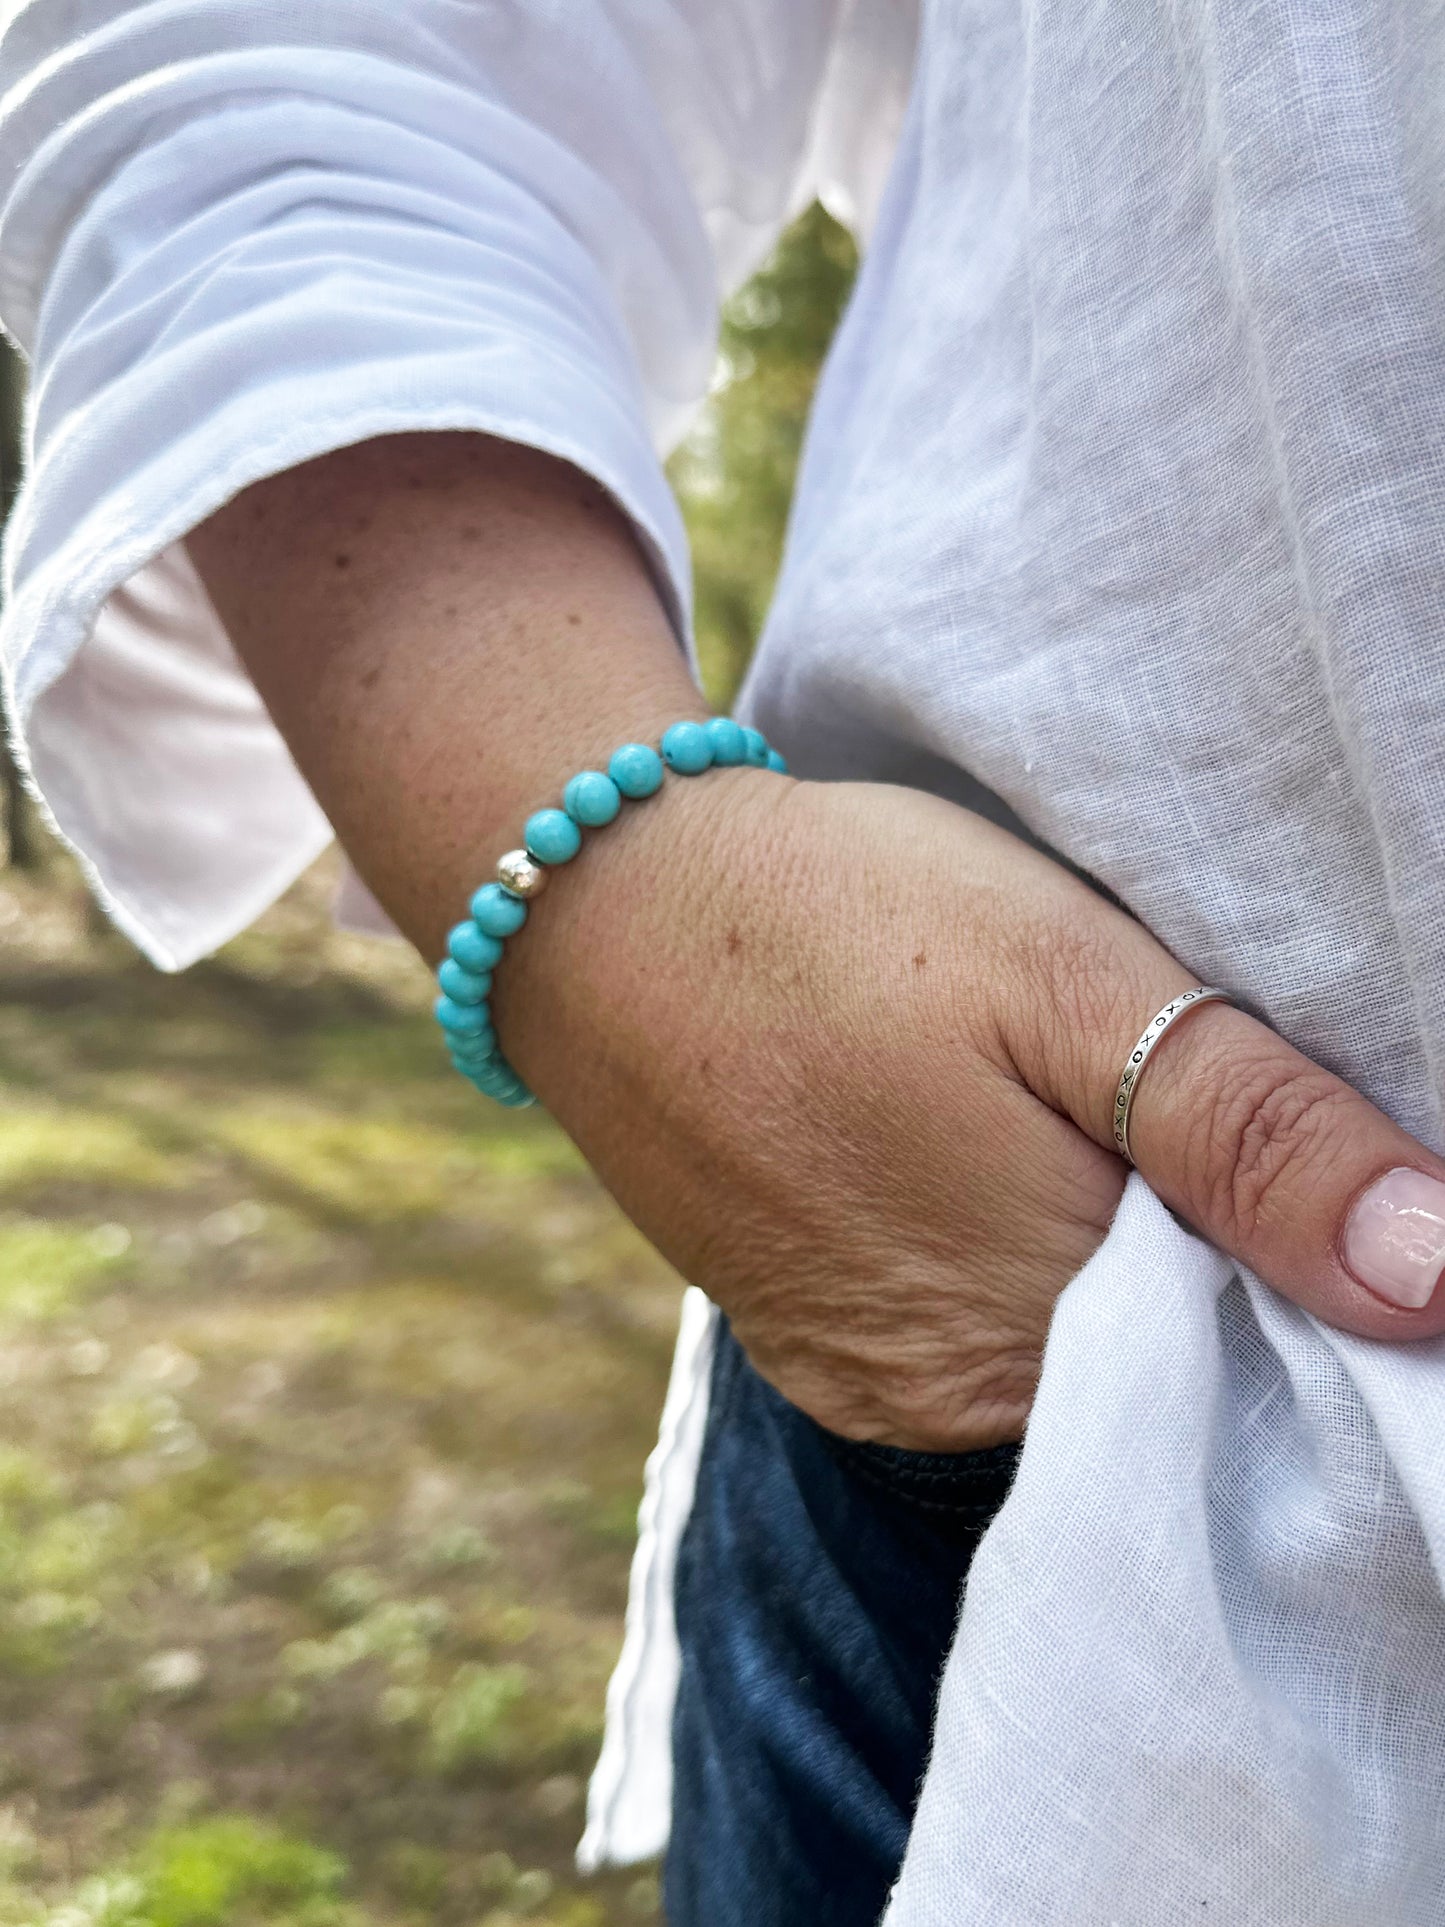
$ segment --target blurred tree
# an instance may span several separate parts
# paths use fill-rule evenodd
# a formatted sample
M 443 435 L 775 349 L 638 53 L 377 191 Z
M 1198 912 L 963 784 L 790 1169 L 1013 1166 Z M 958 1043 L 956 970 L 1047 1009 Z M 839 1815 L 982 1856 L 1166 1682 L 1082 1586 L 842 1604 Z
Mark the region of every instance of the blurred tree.
M 692 537 L 697 634 L 704 684 L 715 703 L 729 704 L 753 651 L 776 578 L 801 443 L 819 368 L 852 284 L 857 254 L 849 234 L 815 204 L 789 229 L 772 258 L 728 305 L 723 316 L 718 371 L 711 400 L 669 467 Z
M 8 340 L 0 335 L 0 528 L 3 524 L 18 485 L 21 458 L 24 363 Z M 32 807 L 25 792 L 5 733 L 0 730 L 0 829 L 3 833 L 3 859 L 15 867 L 29 869 L 39 866 L 40 846 Z

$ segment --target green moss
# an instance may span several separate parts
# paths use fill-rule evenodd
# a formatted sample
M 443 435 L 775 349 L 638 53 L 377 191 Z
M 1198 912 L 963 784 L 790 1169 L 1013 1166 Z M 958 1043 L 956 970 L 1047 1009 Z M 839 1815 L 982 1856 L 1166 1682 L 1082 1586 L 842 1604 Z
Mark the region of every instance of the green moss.
M 64 1497 L 68 1482 L 60 1471 L 34 1451 L 17 1445 L 0 1445 L 0 1516 L 15 1514 L 23 1518 L 32 1518 L 36 1512 L 50 1509 Z
M 0 1524 L 0 1671 L 30 1677 L 51 1674 L 68 1661 L 78 1643 L 102 1621 L 106 1600 L 126 1570 L 118 1511 L 107 1504 L 96 1503 L 43 1516 L 32 1507 L 21 1524 Z
M 524 1113 L 517 1123 L 504 1131 L 499 1124 L 493 1133 L 484 1136 L 468 1133 L 465 1142 L 489 1175 L 501 1178 L 553 1177 L 586 1171 L 580 1152 L 543 1113 Z
M 122 1868 L 91 1877 L 56 1907 L 39 1915 L 41 1927 L 253 1927 L 364 1927 L 364 1918 L 339 1900 L 348 1867 L 340 1857 L 272 1826 L 241 1816 L 223 1816 L 156 1830 Z
M 442 1774 L 457 1774 L 480 1765 L 500 1763 L 510 1757 L 518 1742 L 512 1715 L 526 1698 L 532 1681 L 526 1669 L 516 1665 L 493 1666 L 469 1665 L 460 1668 L 438 1701 L 429 1724 L 426 1754 L 428 1765 Z
M 236 1698 L 222 1708 L 218 1722 L 218 1730 L 231 1744 L 244 1749 L 275 1749 L 278 1739 L 305 1717 L 307 1706 L 305 1695 L 294 1687 L 283 1685 L 264 1693 Z
M 447 1064 L 434 1023 L 408 1012 L 385 1024 L 344 1025 L 328 1024 L 310 1039 L 307 1063 L 313 1079 L 331 1084 L 353 1085 L 371 1092 L 382 1086 L 399 1087 L 450 1080 L 454 1075 Z M 435 991 L 427 977 L 427 989 Z
M 631 1549 L 636 1544 L 640 1495 L 635 1488 L 600 1496 L 586 1485 L 577 1480 L 553 1480 L 540 1493 L 541 1504 L 550 1515 L 604 1545 L 625 1549 Z
M 23 1570 L 29 1584 L 49 1588 L 70 1588 L 88 1583 L 98 1574 L 114 1566 L 122 1547 L 123 1521 L 118 1508 L 108 1502 L 98 1501 L 53 1516 L 27 1534 Z
M 93 1415 L 90 1428 L 90 1443 L 100 1456 L 119 1457 L 148 1450 L 170 1434 L 180 1420 L 176 1400 L 158 1391 L 122 1395 L 104 1402 Z
M 302 1193 L 325 1212 L 362 1222 L 381 1222 L 433 1214 L 445 1207 L 455 1186 L 456 1143 L 447 1132 L 402 1118 L 259 1107 L 225 1113 L 213 1121 L 213 1130 L 252 1166 L 292 1193 Z
M 537 1920 L 534 1927 L 605 1927 L 606 1916 L 600 1903 L 593 1898 L 572 1894 L 558 1896 L 548 1909 L 544 1917 Z
M 165 1190 L 185 1184 L 194 1175 L 185 1159 L 157 1147 L 143 1129 L 127 1118 L 71 1106 L 63 1110 L 28 1106 L 8 1102 L 0 1130 L 0 1186 L 14 1188 L 59 1180 Z
M 326 1639 L 297 1639 L 285 1647 L 280 1657 L 287 1676 L 297 1682 L 324 1682 L 332 1680 L 366 1660 L 381 1660 L 395 1680 L 414 1681 L 424 1673 L 432 1650 L 444 1636 L 451 1625 L 451 1613 L 445 1603 L 434 1598 L 415 1601 L 383 1601 Z
M 126 1273 L 128 1254 L 85 1227 L 16 1216 L 0 1219 L 0 1318 L 23 1322 L 52 1318 L 73 1308 L 97 1288 L 117 1280 Z M 0 1129 L 0 1159 L 4 1150 L 4 1131 Z
M 218 1817 L 156 1833 L 136 1857 L 132 1868 L 142 1896 L 134 1916 L 138 1927 L 229 1927 L 248 1916 L 286 1927 L 329 1927 L 345 1918 L 337 1898 L 348 1869 L 339 1856 L 244 1816 Z
M 350 1624 L 363 1618 L 380 1604 L 386 1588 L 376 1570 L 366 1567 L 349 1566 L 337 1569 L 324 1579 L 317 1591 L 317 1604 L 325 1616 L 341 1624 Z
M 140 1883 L 127 1874 L 102 1874 L 85 1881 L 70 1899 L 41 1917 L 41 1927 L 154 1927 L 151 1919 L 143 1910 L 145 1895 Z
M 499 1557 L 497 1549 L 479 1529 L 465 1523 L 440 1528 L 411 1554 L 413 1563 L 422 1569 L 442 1573 L 459 1570 L 488 1568 L 495 1565 Z
M 434 1910 L 445 1892 L 450 1866 L 447 1856 L 438 1850 L 410 1841 L 397 1841 L 389 1847 L 381 1861 L 382 1876 L 388 1888 L 402 1900 Z
M 549 1880 L 546 1889 L 538 1898 L 524 1885 L 507 1906 L 490 1910 L 481 1918 L 480 1927 L 604 1927 L 608 1917 L 599 1902 L 592 1898 L 574 1894 L 552 1895 Z M 520 1880 L 525 1883 L 531 1876 L 523 1875 Z

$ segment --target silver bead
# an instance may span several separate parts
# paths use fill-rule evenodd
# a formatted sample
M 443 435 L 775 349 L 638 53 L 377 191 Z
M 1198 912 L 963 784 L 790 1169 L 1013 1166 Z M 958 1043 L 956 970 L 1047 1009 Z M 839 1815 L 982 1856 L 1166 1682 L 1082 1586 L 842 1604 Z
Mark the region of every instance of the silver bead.
M 546 887 L 547 871 L 524 849 L 515 849 L 503 855 L 497 864 L 497 879 L 506 890 L 517 897 L 526 900 L 536 897 Z

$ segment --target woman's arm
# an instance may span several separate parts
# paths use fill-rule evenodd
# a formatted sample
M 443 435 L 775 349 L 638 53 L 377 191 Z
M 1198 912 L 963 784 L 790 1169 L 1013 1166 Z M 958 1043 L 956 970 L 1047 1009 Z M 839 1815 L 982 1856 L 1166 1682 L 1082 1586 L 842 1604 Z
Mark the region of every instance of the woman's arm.
M 654 737 L 674 719 L 707 714 L 627 520 L 590 477 L 534 450 L 480 435 L 403 434 L 342 450 L 256 485 L 191 534 L 187 546 L 256 685 L 361 874 L 406 935 L 433 961 L 443 955 L 445 934 L 504 849 L 517 845 L 525 816 L 549 799 L 574 768 L 595 764 L 628 737 Z M 587 852 L 605 865 L 640 817 L 635 811 Z M 562 925 L 575 878 L 568 872 L 546 898 L 549 924 Z
M 1055 1296 L 1103 1236 L 1124 1180 L 1108 1134 L 1114 1080 L 1138 1028 L 1190 975 L 1133 922 L 1015 839 L 936 799 L 882 786 L 807 784 L 739 768 L 675 783 L 619 821 L 554 878 L 498 975 L 493 1002 L 503 1047 L 654 1243 L 727 1309 L 746 1345 L 783 1391 L 836 1430 L 911 1445 L 963 1448 L 1019 1433 Z M 192 534 L 191 553 L 247 667 L 360 872 L 428 958 L 528 814 L 620 743 L 702 709 L 631 528 L 591 481 L 551 458 L 482 436 L 436 434 L 363 443 L 255 485 Z M 1417 1336 L 1445 1329 L 1445 1292 L 1421 1310 L 1401 1310 L 1351 1276 L 1341 1256 L 1346 1216 L 1358 1195 L 1400 1165 L 1445 1180 L 1445 1167 L 1359 1097 L 1239 1011 L 1210 1006 L 1172 1037 L 1135 1105 L 1135 1154 L 1159 1195 L 1282 1291 L 1336 1323 L 1377 1336 Z
M 373 436 L 461 428 L 566 452 L 621 502 L 673 583 L 686 582 L 686 540 L 656 452 L 694 414 L 715 365 L 717 298 L 752 269 L 806 192 L 824 149 L 846 159 L 855 201 L 871 202 L 909 82 L 912 5 L 888 6 L 889 33 L 859 37 L 835 0 L 570 0 L 566 7 L 532 0 L 311 0 L 297 7 L 210 0 L 91 0 L 0 9 L 0 320 L 33 360 L 25 485 L 8 528 L 0 652 L 12 728 L 57 825 L 86 860 L 109 908 L 150 957 L 172 968 L 192 961 L 247 923 L 313 856 L 326 829 L 234 658 L 180 546 L 189 530 L 251 483 Z M 866 108 L 867 136 L 839 142 L 851 103 Z

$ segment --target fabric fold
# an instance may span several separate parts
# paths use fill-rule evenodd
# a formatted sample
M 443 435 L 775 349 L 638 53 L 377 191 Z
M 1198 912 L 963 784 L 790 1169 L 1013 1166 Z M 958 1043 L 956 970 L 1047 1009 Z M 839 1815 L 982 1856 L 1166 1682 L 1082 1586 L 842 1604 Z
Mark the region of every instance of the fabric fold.
M 500 6 L 477 12 L 430 0 L 395 9 L 364 0 L 322 0 L 303 8 L 213 0 L 82 0 L 62 10 L 42 3 L 13 10 L 0 51 L 0 314 L 32 359 L 27 475 L 7 533 L 0 653 L 17 744 L 44 805 L 113 916 L 162 968 L 180 968 L 242 929 L 318 852 L 326 827 L 236 661 L 182 549 L 187 531 L 249 483 L 359 439 L 416 429 L 481 431 L 547 450 L 593 475 L 631 517 L 682 639 L 689 630 L 690 573 L 683 530 L 658 454 L 681 431 L 711 378 L 719 297 L 761 257 L 808 188 L 820 91 L 851 43 L 848 7 L 820 0 L 781 13 L 753 0 L 714 20 L 685 5 Z M 854 203 L 873 202 L 889 139 L 882 128 L 855 167 Z
M 1016 1486 L 976 1557 L 941 1695 L 934 1747 L 908 1854 L 885 1927 L 1055 1927 L 1156 1927 L 1212 1918 L 1240 1927 L 1425 1927 L 1445 1915 L 1441 1815 L 1445 1808 L 1445 1606 L 1428 1533 L 1439 1529 L 1439 1442 L 1445 1435 L 1445 1341 L 1401 1351 L 1328 1333 L 1182 1229 L 1136 1174 L 1107 1240 L 1059 1302 Z M 1408 1491 L 1430 1466 L 1435 1474 L 1423 1514 Z

